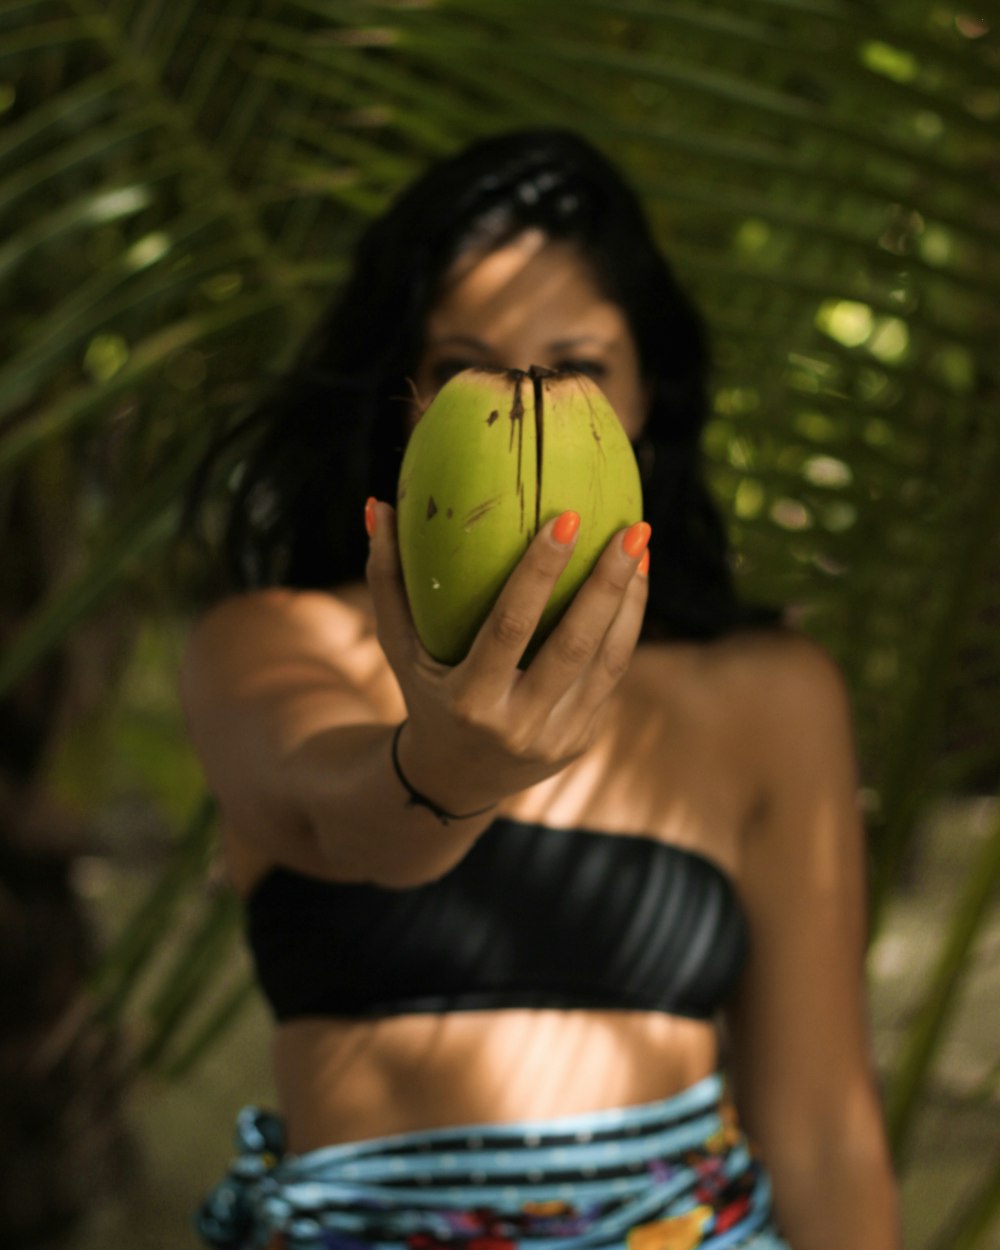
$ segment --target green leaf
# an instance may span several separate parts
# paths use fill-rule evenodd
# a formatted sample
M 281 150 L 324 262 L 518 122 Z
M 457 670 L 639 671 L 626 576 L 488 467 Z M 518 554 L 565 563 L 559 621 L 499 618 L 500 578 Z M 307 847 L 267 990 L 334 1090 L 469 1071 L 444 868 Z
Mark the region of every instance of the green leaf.
M 1000 821 L 999 817 L 968 870 L 965 883 L 957 901 L 934 968 L 927 983 L 925 994 L 906 1039 L 886 1096 L 887 1118 L 891 1143 L 898 1154 L 903 1154 L 911 1121 L 915 1115 L 932 1066 L 946 1033 L 975 941 L 981 931 L 1000 880 Z
M 216 810 L 213 800 L 205 796 L 195 809 L 188 826 L 172 850 L 165 869 L 153 883 L 145 899 L 103 956 L 93 972 L 92 982 L 102 1018 L 116 1020 L 121 1017 L 135 985 L 153 959 L 165 946 L 175 924 L 179 904 L 203 878 L 214 850 L 216 826 Z
M 948 1219 L 940 1233 L 935 1235 L 926 1250 L 988 1250 L 993 1243 L 991 1237 L 1000 1215 L 1000 1161 L 998 1161 L 978 1188 L 967 1198 L 958 1211 Z
M 15 502 L 36 517 L 73 517 L 26 587 L 12 577 L 0 685 L 11 694 L 57 649 L 72 660 L 74 632 L 143 576 L 150 595 L 179 595 L 178 616 L 193 607 L 166 568 L 184 547 L 174 540 L 177 511 L 209 432 L 225 428 L 261 381 L 279 368 L 347 272 L 359 226 L 430 160 L 477 136 L 515 125 L 572 125 L 619 161 L 643 197 L 677 274 L 703 307 L 713 338 L 715 414 L 706 435 L 706 472 L 732 532 L 744 592 L 790 604 L 844 667 L 854 697 L 879 899 L 894 894 L 922 815 L 940 794 L 995 789 L 1000 763 L 996 709 L 1000 688 L 1000 452 L 996 446 L 999 120 L 995 0 L 965 12 L 947 4 L 811 0 L 444 0 L 425 4 L 335 0 L 261 0 L 219 7 L 188 0 L 62 0 L 4 6 L 0 67 L 0 267 L 6 286 L 0 401 L 0 506 L 10 553 L 23 550 Z M 101 977 L 117 1019 L 142 1020 L 137 1004 L 160 995 L 145 1058 L 161 1071 L 188 1071 L 232 1019 L 249 990 L 225 984 L 221 954 L 232 939 L 232 916 L 202 895 L 204 843 L 194 842 Z M 955 1003 L 943 980 L 962 966 L 974 939 L 956 918 L 893 1086 L 899 1149 L 918 1116 Z M 173 918 L 193 908 L 205 926 L 190 966 L 164 982 L 156 956 L 170 947 Z

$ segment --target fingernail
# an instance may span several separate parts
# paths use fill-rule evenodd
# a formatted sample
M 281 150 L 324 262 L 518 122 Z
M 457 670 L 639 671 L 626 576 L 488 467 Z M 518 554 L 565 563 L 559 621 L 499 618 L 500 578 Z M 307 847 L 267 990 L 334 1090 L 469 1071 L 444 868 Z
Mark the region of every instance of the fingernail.
M 569 545 L 576 537 L 580 524 L 580 517 L 575 511 L 566 511 L 557 519 L 552 531 L 552 538 L 561 545 Z
M 638 574 L 642 576 L 648 576 L 650 557 L 649 549 L 647 548 L 642 557 L 637 570 Z
M 651 535 L 651 526 L 642 520 L 630 527 L 623 538 L 623 548 L 626 554 L 633 559 L 638 559 L 646 549 Z
M 365 526 L 369 539 L 373 536 L 375 530 L 376 520 L 376 515 L 375 510 L 377 501 L 374 496 L 367 498 L 365 506 L 364 515 Z

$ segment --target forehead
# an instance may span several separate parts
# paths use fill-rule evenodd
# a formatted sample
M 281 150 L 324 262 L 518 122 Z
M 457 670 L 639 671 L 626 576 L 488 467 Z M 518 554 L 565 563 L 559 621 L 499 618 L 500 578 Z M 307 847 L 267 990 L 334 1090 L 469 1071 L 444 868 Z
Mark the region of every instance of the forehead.
M 572 243 L 548 239 L 541 231 L 531 230 L 492 250 L 460 257 L 446 276 L 440 295 L 428 316 L 428 331 L 432 338 L 459 331 L 472 334 L 478 331 L 498 337 L 522 331 L 542 331 L 547 325 L 557 338 L 568 330 L 610 333 L 620 333 L 625 321 L 621 310 L 602 293 L 592 266 Z

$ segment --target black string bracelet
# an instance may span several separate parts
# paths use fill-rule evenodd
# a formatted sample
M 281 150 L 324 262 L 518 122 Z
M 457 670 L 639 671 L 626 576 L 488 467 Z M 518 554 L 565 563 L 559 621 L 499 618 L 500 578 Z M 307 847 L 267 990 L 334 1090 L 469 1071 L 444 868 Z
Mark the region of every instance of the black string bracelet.
M 404 719 L 396 729 L 392 738 L 391 755 L 394 770 L 399 780 L 409 795 L 406 806 L 411 807 L 425 807 L 445 826 L 451 821 L 470 819 L 485 814 L 497 805 L 493 803 L 474 812 L 459 814 L 449 812 L 415 789 L 403 773 L 398 756 L 398 744 L 401 733 L 407 721 Z

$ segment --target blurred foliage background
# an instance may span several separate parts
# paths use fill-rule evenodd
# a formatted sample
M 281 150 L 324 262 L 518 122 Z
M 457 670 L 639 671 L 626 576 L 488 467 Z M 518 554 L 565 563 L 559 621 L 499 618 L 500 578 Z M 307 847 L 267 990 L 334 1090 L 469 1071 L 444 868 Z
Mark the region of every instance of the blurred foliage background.
M 540 121 L 577 127 L 621 161 L 648 203 L 664 246 L 704 309 L 716 340 L 715 401 L 706 447 L 712 483 L 731 525 L 739 574 L 749 594 L 784 604 L 842 663 L 854 696 L 873 864 L 873 949 L 920 882 L 927 828 L 943 814 L 949 874 L 920 967 L 906 968 L 907 996 L 881 1060 L 891 1132 L 904 1180 L 969 976 L 989 946 L 1000 863 L 1000 374 L 1000 6 L 993 0 L 337 0 L 7 0 L 0 9 L 0 275 L 4 290 L 0 371 L 0 744 L 0 1005 L 4 1140 L 0 1216 L 4 1247 L 68 1246 L 81 1216 L 129 1158 L 128 1097 L 141 1081 L 197 1083 L 254 998 L 238 950 L 238 910 L 212 871 L 213 816 L 181 728 L 174 681 L 185 627 L 212 583 L 204 547 L 177 527 L 198 457 L 281 366 L 341 278 L 358 228 L 428 161 L 483 132 Z M 996 1234 L 1000 1173 L 996 1132 L 985 1133 L 970 1182 L 912 1231 L 919 1247 L 984 1247 Z M 969 1072 L 962 1103 L 997 1130 L 996 1054 Z

